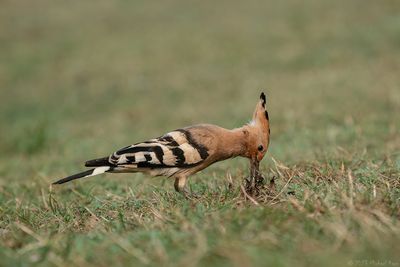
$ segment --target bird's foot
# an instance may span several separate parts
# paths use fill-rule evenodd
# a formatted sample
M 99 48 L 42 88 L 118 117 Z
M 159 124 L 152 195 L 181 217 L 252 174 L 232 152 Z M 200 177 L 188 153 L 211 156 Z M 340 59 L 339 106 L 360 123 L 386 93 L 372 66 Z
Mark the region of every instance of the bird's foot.
M 186 186 L 183 188 L 178 188 L 180 189 L 175 191 L 180 194 L 184 197 L 189 200 L 193 200 L 198 199 L 201 197 L 199 194 L 195 193 L 191 190 L 189 190 Z
M 194 200 L 202 198 L 200 197 L 202 196 L 198 194 L 185 188 L 182 192 L 182 193 L 186 199 L 190 200 Z

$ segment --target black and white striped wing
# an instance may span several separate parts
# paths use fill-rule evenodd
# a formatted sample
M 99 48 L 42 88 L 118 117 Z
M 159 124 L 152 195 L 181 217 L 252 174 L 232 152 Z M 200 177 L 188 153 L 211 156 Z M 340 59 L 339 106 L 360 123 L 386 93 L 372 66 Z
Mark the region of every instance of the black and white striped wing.
M 200 164 L 209 156 L 207 148 L 194 140 L 189 130 L 180 129 L 169 133 L 158 138 L 128 146 L 117 151 L 110 156 L 108 160 L 111 165 L 129 168 L 136 168 L 140 169 L 147 168 L 151 169 L 164 168 L 188 168 Z

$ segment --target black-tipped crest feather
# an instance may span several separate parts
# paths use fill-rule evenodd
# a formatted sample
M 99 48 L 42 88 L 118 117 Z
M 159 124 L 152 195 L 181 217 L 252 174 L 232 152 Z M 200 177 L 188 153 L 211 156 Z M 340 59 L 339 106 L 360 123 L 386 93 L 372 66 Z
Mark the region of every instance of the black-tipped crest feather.
M 262 105 L 265 109 L 266 100 L 266 96 L 263 91 L 260 96 L 260 98 L 262 101 Z

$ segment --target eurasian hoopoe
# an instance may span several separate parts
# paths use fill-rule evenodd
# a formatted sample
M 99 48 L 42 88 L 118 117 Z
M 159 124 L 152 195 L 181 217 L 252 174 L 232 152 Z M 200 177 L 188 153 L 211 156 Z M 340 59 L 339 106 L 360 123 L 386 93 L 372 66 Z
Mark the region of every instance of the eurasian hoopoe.
M 93 176 L 107 172 L 116 173 L 143 172 L 155 176 L 165 176 L 175 178 L 174 186 L 176 191 L 184 193 L 187 178 L 192 175 L 216 162 L 239 156 L 249 158 L 252 172 L 258 169 L 259 163 L 263 158 L 268 149 L 270 136 L 269 117 L 266 108 L 266 99 L 265 94 L 261 93 L 259 101 L 256 106 L 251 122 L 239 128 L 229 130 L 212 124 L 201 124 L 187 127 L 170 132 L 160 137 L 125 147 L 107 157 L 86 161 L 85 166 L 94 168 L 59 180 L 53 184 L 61 184 L 75 179 Z

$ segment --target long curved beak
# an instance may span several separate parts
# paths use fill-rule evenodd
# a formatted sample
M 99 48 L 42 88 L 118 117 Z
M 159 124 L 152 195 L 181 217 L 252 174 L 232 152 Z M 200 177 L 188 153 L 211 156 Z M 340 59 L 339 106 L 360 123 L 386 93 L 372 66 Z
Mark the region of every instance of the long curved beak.
M 249 179 L 247 179 L 247 187 L 252 193 L 256 188 L 256 184 L 259 179 L 260 175 L 259 168 L 259 162 L 256 158 L 252 158 L 251 160 L 250 158 L 250 172 Z
M 260 163 L 257 158 L 255 158 L 250 160 L 250 174 L 252 178 L 256 177 L 259 173 L 259 163 Z

